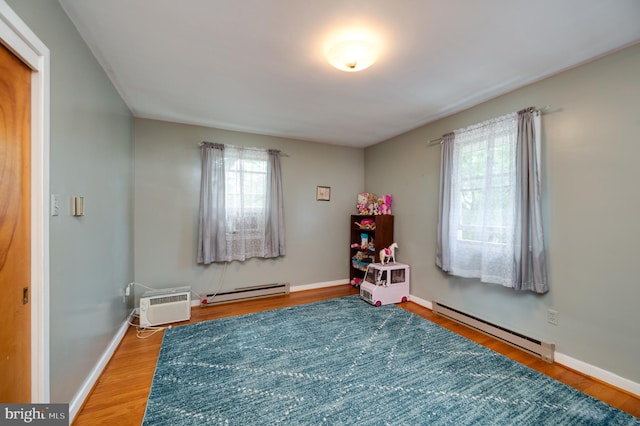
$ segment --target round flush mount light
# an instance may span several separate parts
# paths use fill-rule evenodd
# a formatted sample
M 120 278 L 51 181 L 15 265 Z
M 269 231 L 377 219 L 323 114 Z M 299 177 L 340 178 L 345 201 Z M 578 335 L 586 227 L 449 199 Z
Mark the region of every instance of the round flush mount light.
M 353 39 L 340 41 L 330 47 L 326 53 L 328 59 L 331 65 L 340 70 L 348 72 L 357 72 L 365 69 L 371 66 L 376 61 L 378 53 L 376 48 L 370 43 L 363 40 Z

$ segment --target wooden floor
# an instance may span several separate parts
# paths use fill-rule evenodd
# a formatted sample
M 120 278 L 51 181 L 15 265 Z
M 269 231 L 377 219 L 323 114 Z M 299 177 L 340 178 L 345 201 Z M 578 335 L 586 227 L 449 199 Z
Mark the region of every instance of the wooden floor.
M 142 421 L 162 338 L 162 331 L 145 339 L 136 338 L 136 329 L 131 326 L 120 345 L 74 421 L 73 425 L 139 425 Z M 549 364 L 499 341 L 447 319 L 433 314 L 430 310 L 410 302 L 398 305 L 405 309 L 455 332 L 527 366 L 640 418 L 640 400 L 629 394 L 557 364 Z M 319 301 L 358 293 L 348 285 L 333 287 L 292 293 L 288 295 L 203 307 L 193 307 L 191 322 L 196 322 Z

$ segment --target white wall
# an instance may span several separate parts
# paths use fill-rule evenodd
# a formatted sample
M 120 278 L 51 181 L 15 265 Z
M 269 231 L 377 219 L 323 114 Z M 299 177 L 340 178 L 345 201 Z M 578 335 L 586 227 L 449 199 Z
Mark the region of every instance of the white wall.
M 52 402 L 70 402 L 105 350 L 126 316 L 126 307 L 119 293 L 133 277 L 132 227 L 133 123 L 129 111 L 57 2 L 48 0 L 8 0 L 8 4 L 51 51 L 50 137 L 50 190 L 60 196 L 60 216 L 50 217 L 50 300 L 46 301 L 50 307 L 50 381 Z M 73 195 L 85 196 L 86 216 L 79 218 L 70 217 L 70 200 Z
M 339 281 L 348 282 L 349 230 L 349 215 L 355 212 L 357 196 L 364 186 L 364 150 L 195 126 L 136 118 L 135 126 L 135 280 L 150 287 L 165 288 L 180 285 L 190 285 L 197 293 L 213 293 L 220 288 L 224 290 L 275 282 L 289 282 L 291 286 Z M 290 156 L 282 158 L 283 189 L 285 200 L 286 256 L 276 259 L 254 259 L 230 263 L 221 283 L 222 266 L 215 264 L 207 266 L 196 265 L 197 229 L 200 181 L 200 150 L 198 145 L 202 140 L 235 145 L 278 149 Z M 332 187 L 330 202 L 316 201 L 316 185 Z M 138 294 L 145 290 L 138 287 Z
M 398 259 L 412 266 L 412 294 L 427 300 L 436 300 L 522 332 L 555 342 L 557 351 L 635 382 L 640 383 L 640 335 L 638 329 L 640 322 L 640 267 L 638 245 L 640 238 L 640 166 L 640 107 L 640 44 L 544 80 L 369 148 L 365 153 L 365 188 L 393 194 L 396 236 L 399 247 Z M 440 157 L 440 146 L 428 147 L 428 141 L 450 131 L 529 106 L 543 107 L 550 104 L 552 112 L 543 116 L 543 208 L 545 232 L 547 237 L 550 293 L 542 296 L 514 291 L 500 286 L 449 277 L 435 267 L 435 253 Z M 547 324 L 546 317 L 549 308 L 559 311 L 559 326 Z M 381 168 L 388 170 L 384 175 L 378 173 Z

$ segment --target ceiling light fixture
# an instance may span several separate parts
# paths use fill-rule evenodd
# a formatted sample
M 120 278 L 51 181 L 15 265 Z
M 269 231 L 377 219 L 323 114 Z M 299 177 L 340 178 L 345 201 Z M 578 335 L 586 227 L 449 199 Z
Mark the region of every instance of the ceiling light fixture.
M 327 53 L 327 57 L 331 65 L 340 70 L 348 72 L 355 72 L 363 70 L 371 66 L 377 60 L 377 51 L 375 47 L 367 41 L 354 39 L 352 40 L 344 40 L 337 43 L 328 49 Z

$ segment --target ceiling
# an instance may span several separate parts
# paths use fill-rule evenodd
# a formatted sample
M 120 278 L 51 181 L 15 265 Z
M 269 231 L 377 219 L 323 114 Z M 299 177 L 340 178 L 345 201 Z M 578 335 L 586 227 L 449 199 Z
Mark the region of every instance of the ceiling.
M 240 0 L 60 0 L 61 4 L 135 116 L 140 117 L 355 147 L 369 146 L 602 55 L 640 41 L 640 0 L 561 0 Z M 328 41 L 349 31 L 367 31 L 379 48 L 379 58 L 373 66 L 355 74 L 331 68 L 324 56 Z

